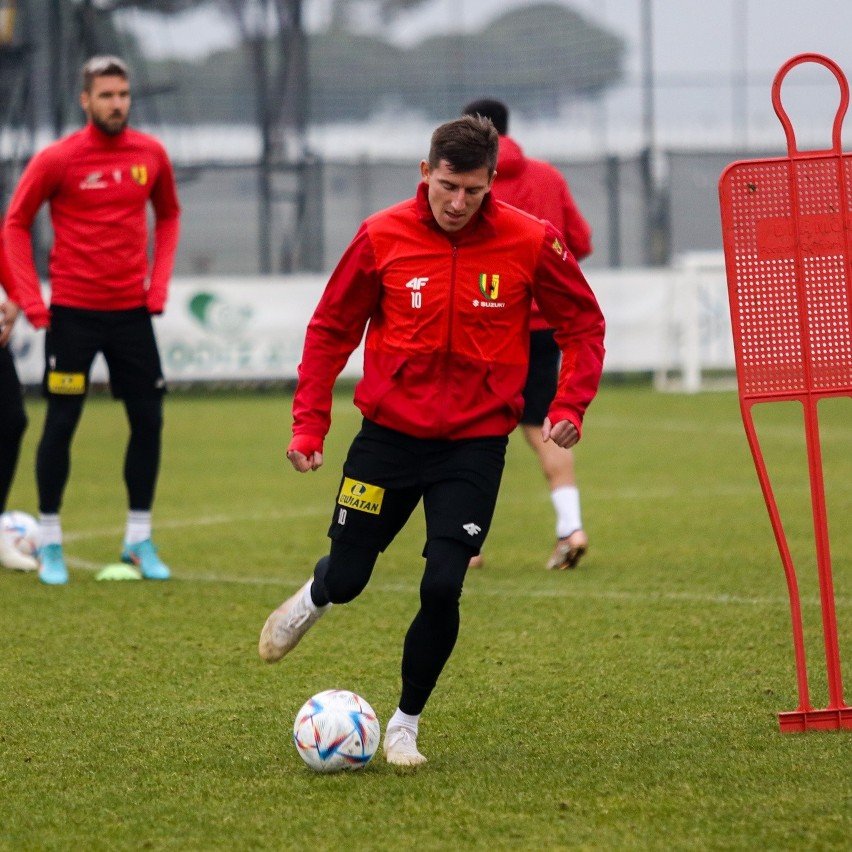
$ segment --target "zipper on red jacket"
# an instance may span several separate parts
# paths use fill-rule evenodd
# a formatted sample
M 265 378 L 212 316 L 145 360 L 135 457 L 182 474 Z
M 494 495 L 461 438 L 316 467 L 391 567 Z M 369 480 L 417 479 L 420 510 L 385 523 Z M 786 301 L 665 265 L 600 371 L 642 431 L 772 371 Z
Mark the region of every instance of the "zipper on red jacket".
M 447 398 L 450 383 L 449 378 L 452 365 L 452 343 L 454 319 L 454 296 L 455 292 L 458 248 L 457 244 L 452 244 L 452 254 L 450 284 L 449 289 L 447 334 L 445 353 L 445 367 L 443 372 L 444 398 Z M 442 427 L 446 426 L 445 418 L 442 416 Z M 442 410 L 446 411 L 447 407 L 443 405 Z
M 451 343 L 453 330 L 454 296 L 456 281 L 456 273 L 458 248 L 457 244 L 452 244 L 452 253 L 451 272 L 449 292 L 449 309 L 447 336 L 447 345 L 446 350 L 448 354 L 451 350 Z

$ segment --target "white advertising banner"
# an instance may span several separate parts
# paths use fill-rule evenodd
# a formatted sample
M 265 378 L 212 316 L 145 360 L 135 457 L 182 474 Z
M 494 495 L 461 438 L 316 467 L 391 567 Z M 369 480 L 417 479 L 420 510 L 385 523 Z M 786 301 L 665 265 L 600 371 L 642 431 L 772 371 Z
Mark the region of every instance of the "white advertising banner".
M 155 324 L 165 376 L 170 381 L 231 380 L 273 380 L 294 378 L 300 361 L 306 328 L 326 281 L 323 277 L 288 276 L 264 279 L 216 278 L 179 279 L 172 286 L 166 313 Z M 360 374 L 361 354 L 356 352 L 345 372 L 348 376 Z
M 172 382 L 222 381 L 270 381 L 296 378 L 306 327 L 325 284 L 325 278 L 320 276 L 282 276 L 265 278 L 233 278 L 205 277 L 176 279 L 171 285 L 165 313 L 154 321 L 165 378 Z M 43 332 L 36 332 L 22 317 L 16 326 L 12 344 L 21 381 L 28 385 L 40 382 L 43 370 Z M 357 376 L 361 371 L 362 351 L 359 346 L 342 375 Z M 92 382 L 107 381 L 107 370 L 100 355 L 92 370 Z
M 327 280 L 322 274 L 261 277 L 205 277 L 176 279 L 171 286 L 165 314 L 154 321 L 165 375 L 170 382 L 203 382 L 276 381 L 296 378 L 306 327 Z M 664 269 L 594 270 L 587 274 L 607 320 L 605 370 L 622 372 L 679 370 L 693 374 L 703 367 L 734 368 L 724 271 Z M 24 384 L 38 384 L 43 373 L 43 333 L 34 331 L 23 318 L 16 325 L 12 344 L 19 374 Z M 343 376 L 360 376 L 363 354 L 361 346 L 350 359 Z M 105 381 L 108 373 L 100 355 L 93 368 L 92 381 Z

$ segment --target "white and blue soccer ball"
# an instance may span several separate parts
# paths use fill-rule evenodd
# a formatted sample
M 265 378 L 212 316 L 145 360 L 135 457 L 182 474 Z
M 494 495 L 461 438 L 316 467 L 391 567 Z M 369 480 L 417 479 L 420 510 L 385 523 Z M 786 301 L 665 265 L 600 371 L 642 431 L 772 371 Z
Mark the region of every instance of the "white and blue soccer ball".
M 361 769 L 373 758 L 380 741 L 380 725 L 376 713 L 367 701 L 353 692 L 339 689 L 331 689 L 319 693 L 310 698 L 299 711 L 295 720 L 293 734 L 296 750 L 308 766 L 314 771 L 326 773 Z
M 40 542 L 38 521 L 30 514 L 17 510 L 11 510 L 0 515 L 0 523 L 5 539 L 23 555 L 36 557 Z

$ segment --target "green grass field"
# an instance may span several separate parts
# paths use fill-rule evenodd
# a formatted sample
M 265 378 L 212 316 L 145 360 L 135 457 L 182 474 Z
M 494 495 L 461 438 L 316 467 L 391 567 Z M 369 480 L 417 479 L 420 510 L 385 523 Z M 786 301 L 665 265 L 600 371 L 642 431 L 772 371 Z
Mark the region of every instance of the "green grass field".
M 303 765 L 291 743 L 292 718 L 307 696 L 329 687 L 351 688 L 368 698 L 384 723 L 397 704 L 401 640 L 417 605 L 423 528 L 418 515 L 380 561 L 368 590 L 353 603 L 332 611 L 283 663 L 267 667 L 256 654 L 257 637 L 268 612 L 303 582 L 322 551 L 342 457 L 359 420 L 346 395 L 339 398 L 322 471 L 298 476 L 285 460 L 290 401 L 286 394 L 173 395 L 168 399 L 164 462 L 155 514 L 156 540 L 175 577 L 168 583 L 98 583 L 94 571 L 118 557 L 126 511 L 120 469 L 126 429 L 120 407 L 104 397 L 90 400 L 77 437 L 63 520 L 72 582 L 65 588 L 44 588 L 33 575 L 0 572 L 0 850 L 328 850 L 581 849 L 848 850 L 852 841 L 852 731 L 780 734 L 777 713 L 798 707 L 786 585 L 733 393 L 680 396 L 610 382 L 590 409 L 577 459 L 590 552 L 576 572 L 543 571 L 553 538 L 552 509 L 531 452 L 513 435 L 495 525 L 485 550 L 486 568 L 470 575 L 463 595 L 461 639 L 421 722 L 420 746 L 430 762 L 415 774 L 395 771 L 378 757 L 362 773 L 316 776 Z M 801 575 L 813 704 L 823 708 L 827 700 L 802 431 L 795 405 L 762 406 L 758 419 Z M 849 400 L 827 404 L 822 415 L 841 653 L 852 660 L 852 463 Z M 35 512 L 32 458 L 43 415 L 42 402 L 32 398 L 30 430 L 9 507 Z

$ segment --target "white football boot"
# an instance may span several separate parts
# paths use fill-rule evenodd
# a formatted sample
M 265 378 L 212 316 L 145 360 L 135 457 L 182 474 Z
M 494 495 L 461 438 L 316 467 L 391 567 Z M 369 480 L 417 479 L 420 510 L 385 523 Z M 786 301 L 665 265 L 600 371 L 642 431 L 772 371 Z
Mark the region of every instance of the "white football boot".
M 427 762 L 427 758 L 417 750 L 417 735 L 408 727 L 389 727 L 386 732 L 383 746 L 386 759 L 389 764 L 400 766 L 416 766 Z
M 310 578 L 304 586 L 269 615 L 261 633 L 258 648 L 261 658 L 270 663 L 277 662 L 293 649 L 312 625 L 333 605 L 329 603 L 322 607 L 317 607 L 310 601 L 310 588 L 314 578 Z
M 587 535 L 582 529 L 578 529 L 568 536 L 558 539 L 553 552 L 546 565 L 546 570 L 564 570 L 576 567 L 582 556 L 587 552 L 589 543 Z

